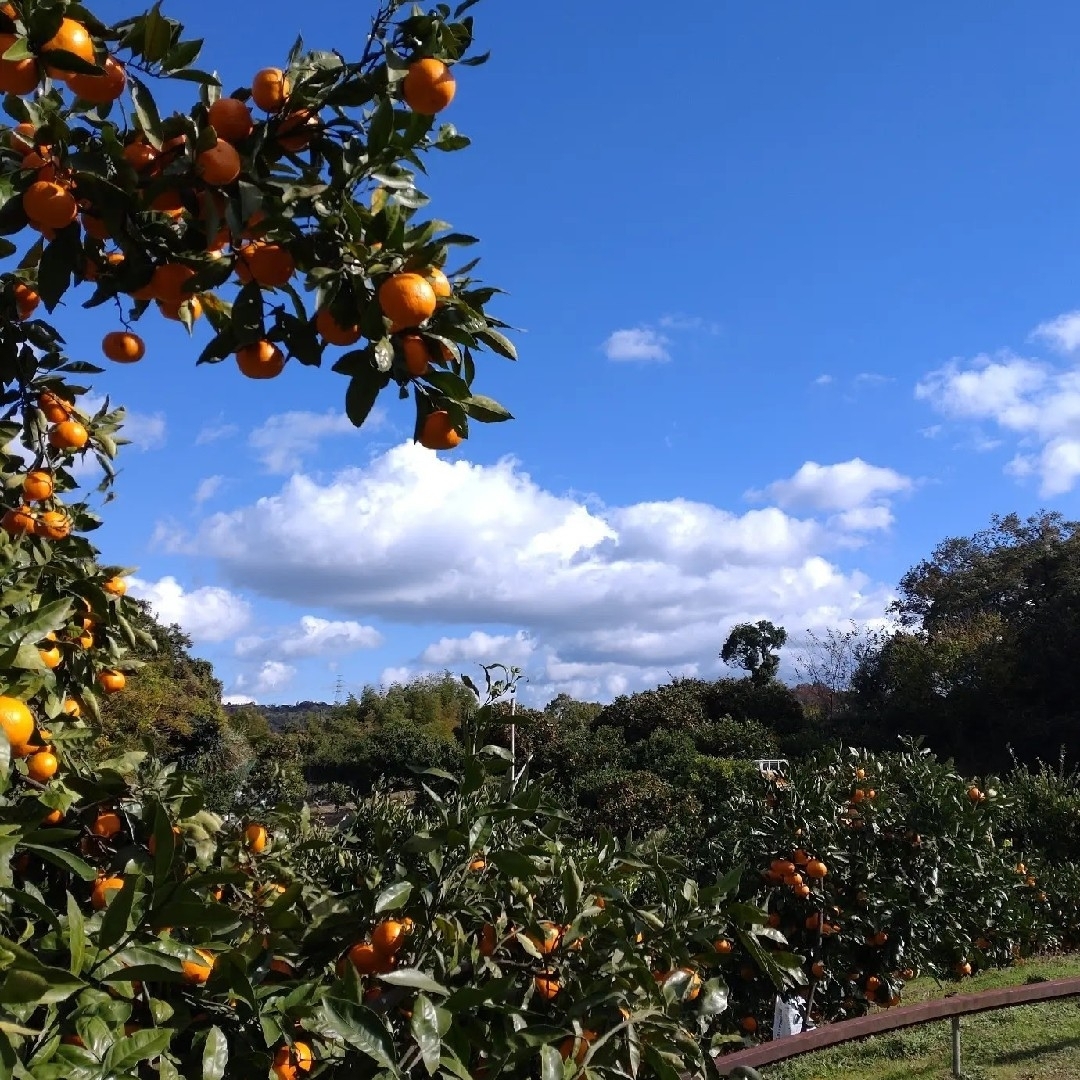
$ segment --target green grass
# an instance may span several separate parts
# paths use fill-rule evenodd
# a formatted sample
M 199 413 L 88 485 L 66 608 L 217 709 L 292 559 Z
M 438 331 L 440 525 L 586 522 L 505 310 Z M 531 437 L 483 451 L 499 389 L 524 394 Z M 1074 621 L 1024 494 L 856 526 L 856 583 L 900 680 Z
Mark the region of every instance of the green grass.
M 1042 1004 L 1022 1006 L 961 1018 L 962 1073 L 969 1080 L 1077 1080 L 1080 1076 L 1080 997 Z M 760 1070 L 765 1080 L 951 1080 L 951 1021 L 939 1021 L 846 1044 Z M 959 991 L 965 993 L 1044 980 L 1080 976 L 1080 955 L 1029 960 L 1009 969 L 987 972 L 965 981 Z M 905 1005 L 958 992 L 956 984 L 940 984 L 930 979 L 919 979 L 904 989 Z

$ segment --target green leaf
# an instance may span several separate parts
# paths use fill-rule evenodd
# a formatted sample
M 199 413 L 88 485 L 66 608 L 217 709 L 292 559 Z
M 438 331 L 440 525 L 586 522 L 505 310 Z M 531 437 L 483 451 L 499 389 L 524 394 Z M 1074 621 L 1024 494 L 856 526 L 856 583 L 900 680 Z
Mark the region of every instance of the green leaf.
M 429 1075 L 433 1075 L 438 1070 L 441 1056 L 441 1037 L 438 1014 L 435 1006 L 427 996 L 421 993 L 417 995 L 412 1008 L 411 1031 L 420 1051 L 422 1060 Z
M 563 1073 L 563 1063 L 560 1053 L 554 1045 L 546 1044 L 541 1049 L 541 1080 L 561 1080 Z
M 80 975 L 85 959 L 86 947 L 85 920 L 77 901 L 69 891 L 67 899 L 68 938 L 70 957 L 70 970 L 73 975 Z
M 489 397 L 478 395 L 472 395 L 459 403 L 469 416 L 483 423 L 501 422 L 513 419 L 513 415 L 500 404 Z
M 489 327 L 475 332 L 476 338 L 486 343 L 492 350 L 509 359 L 513 360 L 517 359 L 516 349 L 509 339 L 494 329 Z
M 96 880 L 97 871 L 80 858 L 61 848 L 54 848 L 41 844 L 23 842 L 21 846 L 26 849 L 38 852 L 42 857 L 56 865 L 73 873 L 83 880 L 88 882 Z
M 155 4 L 153 8 L 145 14 L 143 39 L 141 51 L 144 58 L 152 63 L 162 60 L 168 51 L 172 40 L 172 32 L 168 20 L 159 14 L 159 4 Z
M 160 149 L 163 141 L 160 117 L 156 104 L 149 90 L 129 69 L 128 74 L 133 105 L 142 130 L 150 142 L 155 148 Z
M 0 1004 L 32 1004 L 45 1005 L 54 1004 L 64 1000 L 85 984 L 62 969 L 41 966 L 40 970 L 10 969 L 0 986 Z
M 262 290 L 257 282 L 253 280 L 243 286 L 233 303 L 231 319 L 231 330 L 238 346 L 248 345 L 265 338 L 265 331 Z
M 346 999 L 327 996 L 321 1006 L 322 1018 L 328 1028 L 352 1046 L 397 1075 L 395 1047 L 389 1031 L 381 1019 L 371 1010 Z
M 377 898 L 374 910 L 375 914 L 400 909 L 408 900 L 412 891 L 412 884 L 406 880 L 392 884 L 382 891 Z
M 159 1056 L 170 1044 L 174 1031 L 168 1028 L 144 1028 L 116 1041 L 106 1054 L 103 1069 L 104 1075 L 115 1075 L 129 1070 L 139 1062 Z
M 390 381 L 389 374 L 376 371 L 373 367 L 369 373 L 365 372 L 352 377 L 346 392 L 345 409 L 349 419 L 357 428 L 362 427 L 369 415 L 380 392 Z
M 222 1080 L 228 1060 L 228 1042 L 222 1030 L 216 1024 L 208 1033 L 202 1057 L 202 1080 Z
M 118 943 L 127 931 L 133 905 L 137 892 L 136 887 L 138 878 L 129 875 L 124 878 L 123 888 L 112 893 L 100 927 L 97 943 L 100 948 L 107 949 Z
M 449 995 L 450 991 L 439 983 L 429 975 L 415 968 L 405 968 L 389 972 L 380 976 L 380 980 L 388 984 L 411 987 L 445 996 Z

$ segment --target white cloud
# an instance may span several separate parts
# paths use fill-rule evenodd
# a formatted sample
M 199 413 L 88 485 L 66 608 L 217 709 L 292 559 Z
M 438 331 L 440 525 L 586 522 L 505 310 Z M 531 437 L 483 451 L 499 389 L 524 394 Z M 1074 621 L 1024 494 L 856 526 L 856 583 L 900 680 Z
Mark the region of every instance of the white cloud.
M 248 442 L 268 472 L 286 475 L 302 468 L 304 457 L 316 450 L 322 439 L 335 436 L 357 435 L 359 431 L 342 411 L 332 409 L 322 414 L 306 411 L 293 411 L 271 416 L 249 435 Z M 382 423 L 381 413 L 373 412 L 365 426 L 367 432 Z
M 167 426 L 165 414 L 159 411 L 152 414 L 142 413 L 125 409 L 122 425 L 117 434 L 120 438 L 128 440 L 130 448 L 145 451 L 160 449 L 165 445 Z M 92 415 L 106 403 L 107 397 L 95 393 L 91 393 L 84 396 L 79 403 L 81 408 Z M 110 401 L 110 407 L 115 409 L 116 403 Z
M 1065 354 L 1080 350 L 1080 309 L 1063 314 L 1036 327 L 1031 336 L 1032 339 L 1045 341 L 1054 349 Z
M 608 688 L 682 669 L 704 670 L 713 662 L 730 624 L 749 618 L 770 618 L 790 627 L 823 626 L 881 616 L 891 594 L 858 571 L 844 571 L 826 556 L 853 541 L 841 522 L 793 517 L 773 506 L 736 514 L 712 505 L 680 499 L 615 507 L 543 490 L 509 457 L 490 466 L 443 459 L 408 442 L 329 479 L 292 475 L 276 493 L 227 513 L 209 515 L 193 536 L 180 538 L 178 549 L 216 559 L 227 581 L 273 599 L 323 608 L 347 620 L 435 625 L 442 633 L 406 669 L 480 659 L 522 658 L 534 680 Z M 869 510 L 850 527 L 880 527 Z
M 155 616 L 165 624 L 177 624 L 195 640 L 207 642 L 222 641 L 233 637 L 247 626 L 251 618 L 250 605 L 242 598 L 226 589 L 213 586 L 204 586 L 188 591 L 172 576 L 165 576 L 154 583 L 131 577 L 129 584 L 132 595 L 149 602 Z
M 212 475 L 200 481 L 193 496 L 193 500 L 197 505 L 201 505 L 214 497 L 220 490 L 225 479 L 223 475 Z
M 681 314 L 666 314 L 659 319 L 659 325 L 662 329 L 666 329 L 678 332 L 702 332 L 712 335 L 716 335 L 722 332 L 722 326 L 717 322 L 705 319 L 699 316 L 692 316 Z
M 237 705 L 258 704 L 255 698 L 245 694 L 230 694 L 223 696 L 222 701 L 223 705 Z
M 834 381 L 834 377 L 830 374 L 825 373 L 818 376 L 814 381 L 815 385 L 823 386 L 832 384 Z
M 855 383 L 861 385 L 881 385 L 895 381 L 893 377 L 873 372 L 860 372 L 855 377 Z
M 379 647 L 384 639 L 375 628 L 352 621 L 334 621 L 305 614 L 294 629 L 278 631 L 273 637 L 247 636 L 238 639 L 234 645 L 237 656 L 276 655 L 291 658 L 313 657 Z
M 889 507 L 884 505 L 857 507 L 844 511 L 837 516 L 836 523 L 842 528 L 851 532 L 883 531 L 889 529 L 894 521 L 894 517 Z
M 196 445 L 206 445 L 233 436 L 239 432 L 239 426 L 225 421 L 223 416 L 219 416 L 215 421 L 207 422 L 197 434 L 195 441 Z
M 672 358 L 668 348 L 670 342 L 668 338 L 652 328 L 642 327 L 641 328 L 616 330 L 606 340 L 603 346 L 606 357 L 613 361 L 642 361 L 669 362 Z
M 237 677 L 235 685 L 238 690 L 249 691 L 252 695 L 264 695 L 279 690 L 289 683 L 296 674 L 296 668 L 280 661 L 266 660 L 254 674 L 242 674 Z
M 749 491 L 746 496 L 753 499 L 772 498 L 780 507 L 817 511 L 854 511 L 874 502 L 882 506 L 887 497 L 912 490 L 913 480 L 889 468 L 871 465 L 860 458 L 831 465 L 821 465 L 812 461 L 806 461 L 792 477 L 774 482 L 761 491 Z
M 1058 496 L 1072 490 L 1080 476 L 1080 366 L 1060 367 L 1004 351 L 993 356 L 981 355 L 968 362 L 953 360 L 927 375 L 916 385 L 916 396 L 950 419 L 974 424 L 993 423 L 1004 432 L 1017 437 L 1019 452 L 1006 467 L 1006 473 L 1017 478 L 1038 477 L 1042 497 Z M 1058 324 L 1063 348 L 1068 344 L 1072 315 L 1068 315 L 1045 325 L 1037 331 L 1042 338 L 1051 333 L 1043 328 Z M 978 450 L 995 449 L 1002 441 L 976 431 L 972 445 Z

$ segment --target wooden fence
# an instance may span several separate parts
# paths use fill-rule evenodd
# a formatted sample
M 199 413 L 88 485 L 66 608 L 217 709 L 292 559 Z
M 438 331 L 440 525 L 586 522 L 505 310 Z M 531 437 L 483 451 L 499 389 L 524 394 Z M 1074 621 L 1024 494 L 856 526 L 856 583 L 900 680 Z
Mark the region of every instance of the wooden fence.
M 951 1018 L 953 1022 L 953 1076 L 960 1077 L 960 1016 L 1076 996 L 1080 996 L 1080 977 L 1059 980 L 1047 980 L 1021 986 L 990 990 L 969 994 L 954 994 L 941 999 L 896 1008 L 824 1026 L 811 1031 L 759 1044 L 747 1049 L 719 1056 L 715 1060 L 721 1076 L 727 1076 L 739 1066 L 754 1068 L 774 1064 L 796 1056 L 855 1040 L 933 1021 Z

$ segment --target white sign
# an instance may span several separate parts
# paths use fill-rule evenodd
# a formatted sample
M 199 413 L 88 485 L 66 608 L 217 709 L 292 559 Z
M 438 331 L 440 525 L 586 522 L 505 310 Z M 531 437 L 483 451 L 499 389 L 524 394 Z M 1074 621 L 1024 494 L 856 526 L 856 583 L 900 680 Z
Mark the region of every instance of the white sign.
M 803 1022 L 801 1010 L 799 1004 L 794 1001 L 785 1001 L 778 996 L 775 1000 L 772 1038 L 776 1039 L 800 1033 L 803 1029 Z

